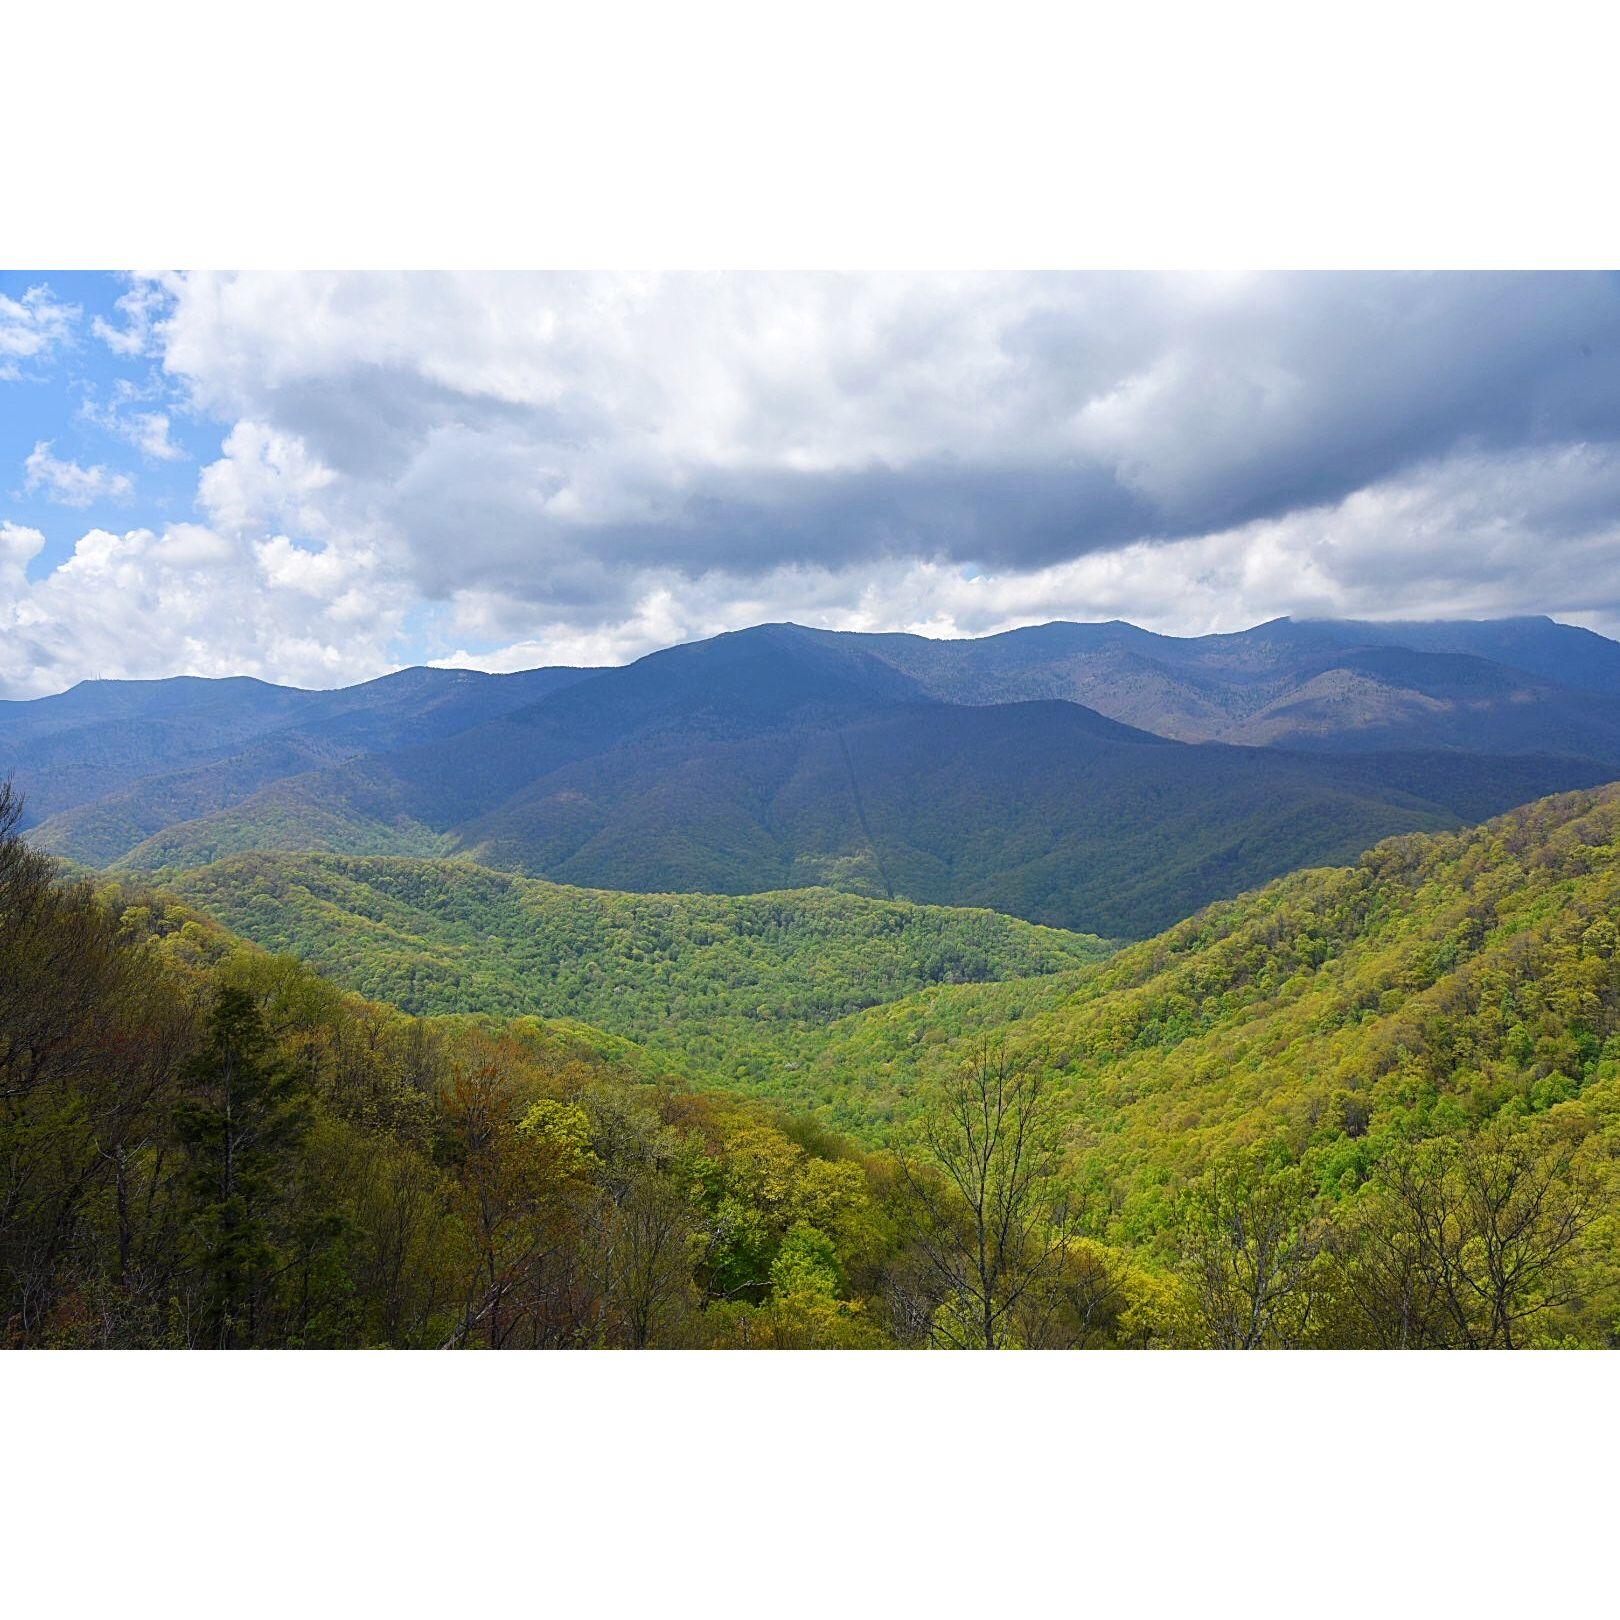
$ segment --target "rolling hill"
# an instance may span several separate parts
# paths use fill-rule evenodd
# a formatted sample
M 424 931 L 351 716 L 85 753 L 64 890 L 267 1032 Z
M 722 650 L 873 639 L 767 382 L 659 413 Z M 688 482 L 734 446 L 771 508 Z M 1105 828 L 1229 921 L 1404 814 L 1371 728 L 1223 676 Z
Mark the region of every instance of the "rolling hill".
M 1392 1133 L 1458 1127 L 1507 1109 L 1536 1113 L 1595 1092 L 1620 1119 L 1620 786 L 1548 798 L 1468 830 L 1388 839 L 1346 866 L 1299 871 L 1112 953 L 1099 941 L 998 916 L 804 890 L 743 898 L 610 894 L 572 890 L 458 862 L 245 855 L 170 880 L 187 901 L 259 944 L 296 953 L 346 985 L 422 1013 L 457 1010 L 570 1017 L 704 1061 L 719 1075 L 783 1106 L 815 1112 L 876 1141 L 890 1139 L 927 1083 L 985 1038 L 1035 1053 L 1066 1078 L 1076 1121 L 1122 1190 L 1121 1220 L 1149 1224 L 1159 1184 L 1189 1178 L 1231 1143 L 1279 1133 L 1299 1150 L 1328 1147 L 1337 1176 Z
M 490 865 L 588 887 L 740 893 L 812 885 L 939 904 L 985 906 L 1038 922 L 1112 936 L 1145 935 L 1196 908 L 1300 865 L 1344 860 L 1392 832 L 1446 827 L 1575 782 L 1602 780 L 1604 769 L 1550 758 L 1444 760 L 1420 755 L 1319 759 L 1272 750 L 1180 745 L 1113 724 L 1073 704 L 1052 703 L 971 708 L 939 705 L 877 710 L 837 727 L 811 724 L 733 740 L 649 738 L 549 769 L 519 720 L 477 739 L 476 749 L 367 760 L 275 784 L 233 810 L 169 829 L 135 849 L 121 865 L 151 871 L 189 867 L 252 849 L 439 855 L 457 853 Z
M 268 950 L 289 951 L 349 987 L 422 1016 L 465 1012 L 578 1019 L 688 1059 L 715 1073 L 761 1077 L 763 1065 L 746 1054 L 787 1048 L 834 1019 L 926 986 L 1043 975 L 1103 958 L 1110 948 L 1099 939 L 1036 926 L 988 911 L 922 906 L 813 889 L 742 897 L 615 893 L 565 887 L 459 862 L 250 853 L 174 877 L 168 887 L 224 925 Z
M 120 1293 L 118 1201 L 100 1197 L 63 1239 L 53 1223 L 93 1175 L 110 1191 L 104 1120 L 136 1144 L 138 1173 L 171 1199 L 169 1155 L 151 1150 L 194 1117 L 184 1086 L 203 1015 L 259 1019 L 315 1114 L 307 1151 L 286 1155 L 276 1186 L 294 1196 L 283 1241 L 322 1244 L 320 1320 L 300 1290 L 267 1291 L 295 1343 L 401 1342 L 386 1255 L 402 1210 L 428 1214 L 435 1236 L 418 1246 L 427 1298 L 439 1260 L 456 1256 L 455 1199 L 479 1195 L 491 1100 L 517 1134 L 624 1189 L 656 1167 L 710 1256 L 740 1242 L 732 1263 L 687 1278 L 707 1343 L 766 1323 L 735 1315 L 737 1280 L 762 1312 L 790 1291 L 783 1252 L 831 1255 L 827 1333 L 869 1307 L 879 1326 L 855 1343 L 920 1342 L 906 1267 L 917 1257 L 889 1151 L 920 1152 L 917 1118 L 943 1082 L 981 1065 L 1041 1075 L 1051 1101 L 1080 1339 L 1120 1345 L 1614 1345 L 1620 1306 L 1612 1233 L 1620 1118 L 1620 785 L 1544 800 L 1467 831 L 1386 840 L 1349 866 L 1297 872 L 1121 950 L 998 917 L 810 891 L 739 898 L 588 893 L 453 862 L 248 854 L 176 879 L 190 901 L 115 883 L 58 892 L 0 938 L 24 994 L 4 998 L 8 1029 L 55 1032 L 10 1143 L 29 1174 L 26 1236 L 46 1245 L 64 1292 L 50 1331 L 74 1342 L 165 1343 L 177 1331 L 162 1304 L 191 1274 L 161 1217 L 142 1253 L 166 1278 L 158 1303 Z M 246 949 L 191 907 L 395 999 L 459 1014 L 417 1027 L 389 1008 L 347 999 L 301 964 Z M 1280 1256 L 1282 1293 L 1251 1333 L 1234 1327 L 1221 1300 Z M 73 1265 L 91 1239 L 112 1317 L 78 1309 Z M 673 1068 L 741 1095 L 728 1106 L 661 1080 Z M 7 897 L 52 880 L 12 852 Z M 858 1195 L 858 1221 L 834 1220 L 833 1191 Z M 826 1127 L 849 1128 L 879 1151 L 857 1156 Z M 430 1344 L 454 1333 L 455 1316 L 415 1333 Z M 626 1135 L 639 1093 L 655 1110 Z M 9 1042 L 19 1075 L 35 1047 Z M 348 1315 L 362 1297 L 382 1326 Z M 462 1125 L 470 1147 L 443 1158 Z
M 1064 1077 L 1074 1127 L 1113 1192 L 1112 1228 L 1138 1242 L 1153 1236 L 1174 1192 L 1233 1146 L 1277 1140 L 1293 1157 L 1313 1157 L 1323 1188 L 1354 1184 L 1392 1140 L 1475 1129 L 1498 1114 L 1536 1117 L 1563 1106 L 1589 1129 L 1620 1130 L 1620 786 L 1547 799 L 1464 832 L 1403 837 L 1376 846 L 1351 866 L 1294 873 L 1255 892 L 1217 905 L 1096 965 L 1040 981 L 931 989 L 829 1025 L 812 1060 L 778 1077 L 778 1100 L 818 1110 L 874 1139 L 891 1136 L 932 1078 L 962 1060 L 975 1041 L 1002 1039 Z
M 775 1109 L 818 1118 L 883 1148 L 912 1143 L 914 1117 L 940 1083 L 990 1049 L 1056 1087 L 1068 1172 L 1091 1238 L 1128 1261 L 1155 1312 L 1178 1312 L 1163 1279 L 1186 1274 L 1185 1223 L 1222 1176 L 1248 1176 L 1246 1197 L 1288 1197 L 1289 1240 L 1319 1244 L 1320 1265 L 1302 1285 L 1321 1313 L 1285 1343 L 1472 1343 L 1445 1313 L 1406 1328 L 1387 1275 L 1371 1318 L 1358 1303 L 1358 1267 L 1389 1255 L 1365 1222 L 1394 1217 L 1396 1197 L 1461 1196 L 1475 1183 L 1422 1181 L 1428 1175 L 1516 1176 L 1503 1199 L 1591 1200 L 1610 1208 L 1620 1145 L 1620 786 L 1552 797 L 1465 831 L 1395 837 L 1346 866 L 1296 872 L 1109 956 L 1095 943 L 994 918 L 805 891 L 740 899 L 586 894 L 454 863 L 247 855 L 179 879 L 191 902 L 263 943 L 296 950 L 339 980 L 421 1005 L 584 1018 Z M 1456 1311 L 1490 1342 L 1612 1343 L 1620 1290 L 1605 1226 L 1573 1250 L 1554 1290 L 1515 1281 L 1517 1305 L 1543 1325 L 1502 1342 L 1467 1303 Z M 1502 1218 L 1540 1222 L 1539 1204 L 1514 1205 Z M 1421 1178 L 1400 1194 L 1403 1164 Z

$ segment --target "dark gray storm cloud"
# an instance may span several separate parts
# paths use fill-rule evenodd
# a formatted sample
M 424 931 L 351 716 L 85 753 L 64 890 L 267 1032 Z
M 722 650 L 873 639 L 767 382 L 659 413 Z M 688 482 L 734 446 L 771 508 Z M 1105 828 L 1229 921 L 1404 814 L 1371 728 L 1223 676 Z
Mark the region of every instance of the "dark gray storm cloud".
M 1037 568 L 1131 542 L 1188 538 L 1319 506 L 1449 456 L 1620 441 L 1620 279 L 1610 275 L 1272 275 L 1242 279 L 1059 275 L 894 282 L 888 278 L 663 278 L 611 289 L 581 278 L 348 280 L 336 336 L 304 344 L 293 308 L 310 292 L 244 302 L 243 317 L 285 307 L 289 324 L 216 330 L 177 345 L 170 358 L 207 399 L 296 437 L 343 481 L 351 519 L 384 524 L 402 539 L 420 586 L 435 596 L 494 585 L 533 598 L 620 597 L 617 574 L 645 569 L 752 576 L 791 564 L 833 568 L 904 556 L 1002 568 Z M 218 363 L 259 346 L 276 349 L 260 370 Z M 389 341 L 375 341 L 376 321 L 393 321 Z

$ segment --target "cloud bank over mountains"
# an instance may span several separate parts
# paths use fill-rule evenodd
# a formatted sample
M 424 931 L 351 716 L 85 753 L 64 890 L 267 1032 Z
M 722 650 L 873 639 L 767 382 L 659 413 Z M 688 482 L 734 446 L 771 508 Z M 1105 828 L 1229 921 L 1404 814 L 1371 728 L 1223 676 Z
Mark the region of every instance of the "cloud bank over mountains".
M 244 672 L 325 686 L 428 658 L 495 667 L 626 660 L 659 645 L 775 617 L 849 628 L 978 633 L 1047 618 L 1122 618 L 1176 633 L 1236 628 L 1279 613 L 1424 616 L 1546 612 L 1620 630 L 1620 279 L 1606 274 L 1178 276 L 1091 274 L 1021 276 L 184 275 L 131 281 L 112 318 L 78 319 L 48 288 L 0 303 L 0 386 L 9 411 L 28 411 L 30 378 L 73 342 L 152 367 L 157 395 L 117 421 L 113 449 L 87 466 L 60 455 L 48 420 L 32 432 L 38 455 L 0 481 L 70 506 L 113 495 L 133 526 L 83 532 L 68 558 L 42 570 L 43 530 L 14 518 L 0 532 L 0 688 L 18 697 L 90 675 Z M 141 464 L 177 458 L 168 425 L 183 418 L 217 424 L 218 453 L 197 468 L 194 510 L 182 518 L 142 509 Z

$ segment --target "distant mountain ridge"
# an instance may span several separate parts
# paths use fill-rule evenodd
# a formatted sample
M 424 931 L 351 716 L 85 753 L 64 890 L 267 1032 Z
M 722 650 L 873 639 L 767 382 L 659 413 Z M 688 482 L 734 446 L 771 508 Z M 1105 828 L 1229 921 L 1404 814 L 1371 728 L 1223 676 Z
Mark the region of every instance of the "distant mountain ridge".
M 943 702 L 989 703 L 1048 697 L 1078 702 L 1123 722 L 1179 740 L 1311 746 L 1319 736 L 1332 737 L 1331 747 L 1478 746 L 1445 738 L 1445 718 L 1469 720 L 1475 734 L 1503 724 L 1505 735 L 1489 741 L 1486 752 L 1559 751 L 1620 760 L 1620 643 L 1549 619 L 1374 624 L 1351 621 L 1296 621 L 1284 617 L 1242 632 L 1183 638 L 1159 635 L 1119 621 L 1100 624 L 1050 623 L 971 640 L 945 641 L 914 636 L 815 631 L 813 635 L 859 641 Z M 1337 671 L 1360 680 L 1360 701 L 1324 710 L 1324 679 Z M 1569 745 L 1524 746 L 1524 738 L 1535 724 L 1549 724 Z
M 1455 827 L 1553 792 L 1620 778 L 1620 644 L 1545 619 L 1383 626 L 1280 620 L 1232 635 L 1167 638 L 1123 624 L 1048 624 L 965 642 L 766 625 L 656 652 L 620 669 L 541 669 L 508 676 L 419 668 L 332 693 L 302 692 L 248 680 L 86 684 L 53 698 L 0 706 L 0 761 L 30 798 L 38 844 L 88 864 L 182 870 L 250 850 L 471 857 L 513 871 L 596 888 L 734 893 L 818 885 L 932 903 L 991 907 L 1038 922 L 1114 936 L 1136 936 L 1298 866 L 1347 860 L 1389 834 Z
M 355 686 L 327 691 L 281 687 L 246 677 L 84 682 L 63 693 L 30 701 L 0 703 L 0 767 L 14 768 L 34 824 L 86 805 L 118 804 L 140 822 L 140 801 L 162 795 L 172 780 L 203 769 L 223 773 L 215 792 L 195 801 L 216 809 L 243 796 L 241 782 L 276 779 L 324 763 L 452 734 L 534 700 L 592 672 L 558 667 L 497 676 L 473 671 L 411 668 Z M 167 824 L 160 807 L 140 838 Z M 58 842 L 73 844 L 76 824 L 68 821 Z M 112 859 L 104 850 L 86 850 L 81 859 Z

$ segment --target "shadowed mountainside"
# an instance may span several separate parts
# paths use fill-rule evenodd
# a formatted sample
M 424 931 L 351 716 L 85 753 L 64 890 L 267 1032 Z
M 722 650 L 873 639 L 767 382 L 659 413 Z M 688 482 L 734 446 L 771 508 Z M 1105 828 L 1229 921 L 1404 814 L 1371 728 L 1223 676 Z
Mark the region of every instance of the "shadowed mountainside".
M 57 698 L 0 707 L 0 738 L 30 799 L 37 845 L 78 861 L 147 870 L 187 868 L 250 849 L 472 857 L 484 863 L 590 887 L 740 893 L 816 884 L 928 902 L 992 907 L 1033 920 L 1115 936 L 1143 935 L 1202 905 L 1304 864 L 1344 860 L 1389 834 L 1454 826 L 1561 789 L 1595 785 L 1620 770 L 1619 647 L 1587 632 L 1536 620 L 1465 625 L 1370 626 L 1279 621 L 1237 635 L 1171 639 L 1120 625 L 1047 625 L 967 642 L 837 633 L 773 624 L 655 653 L 619 670 L 542 670 L 505 677 L 416 669 L 337 693 L 302 693 L 250 681 L 89 683 Z

